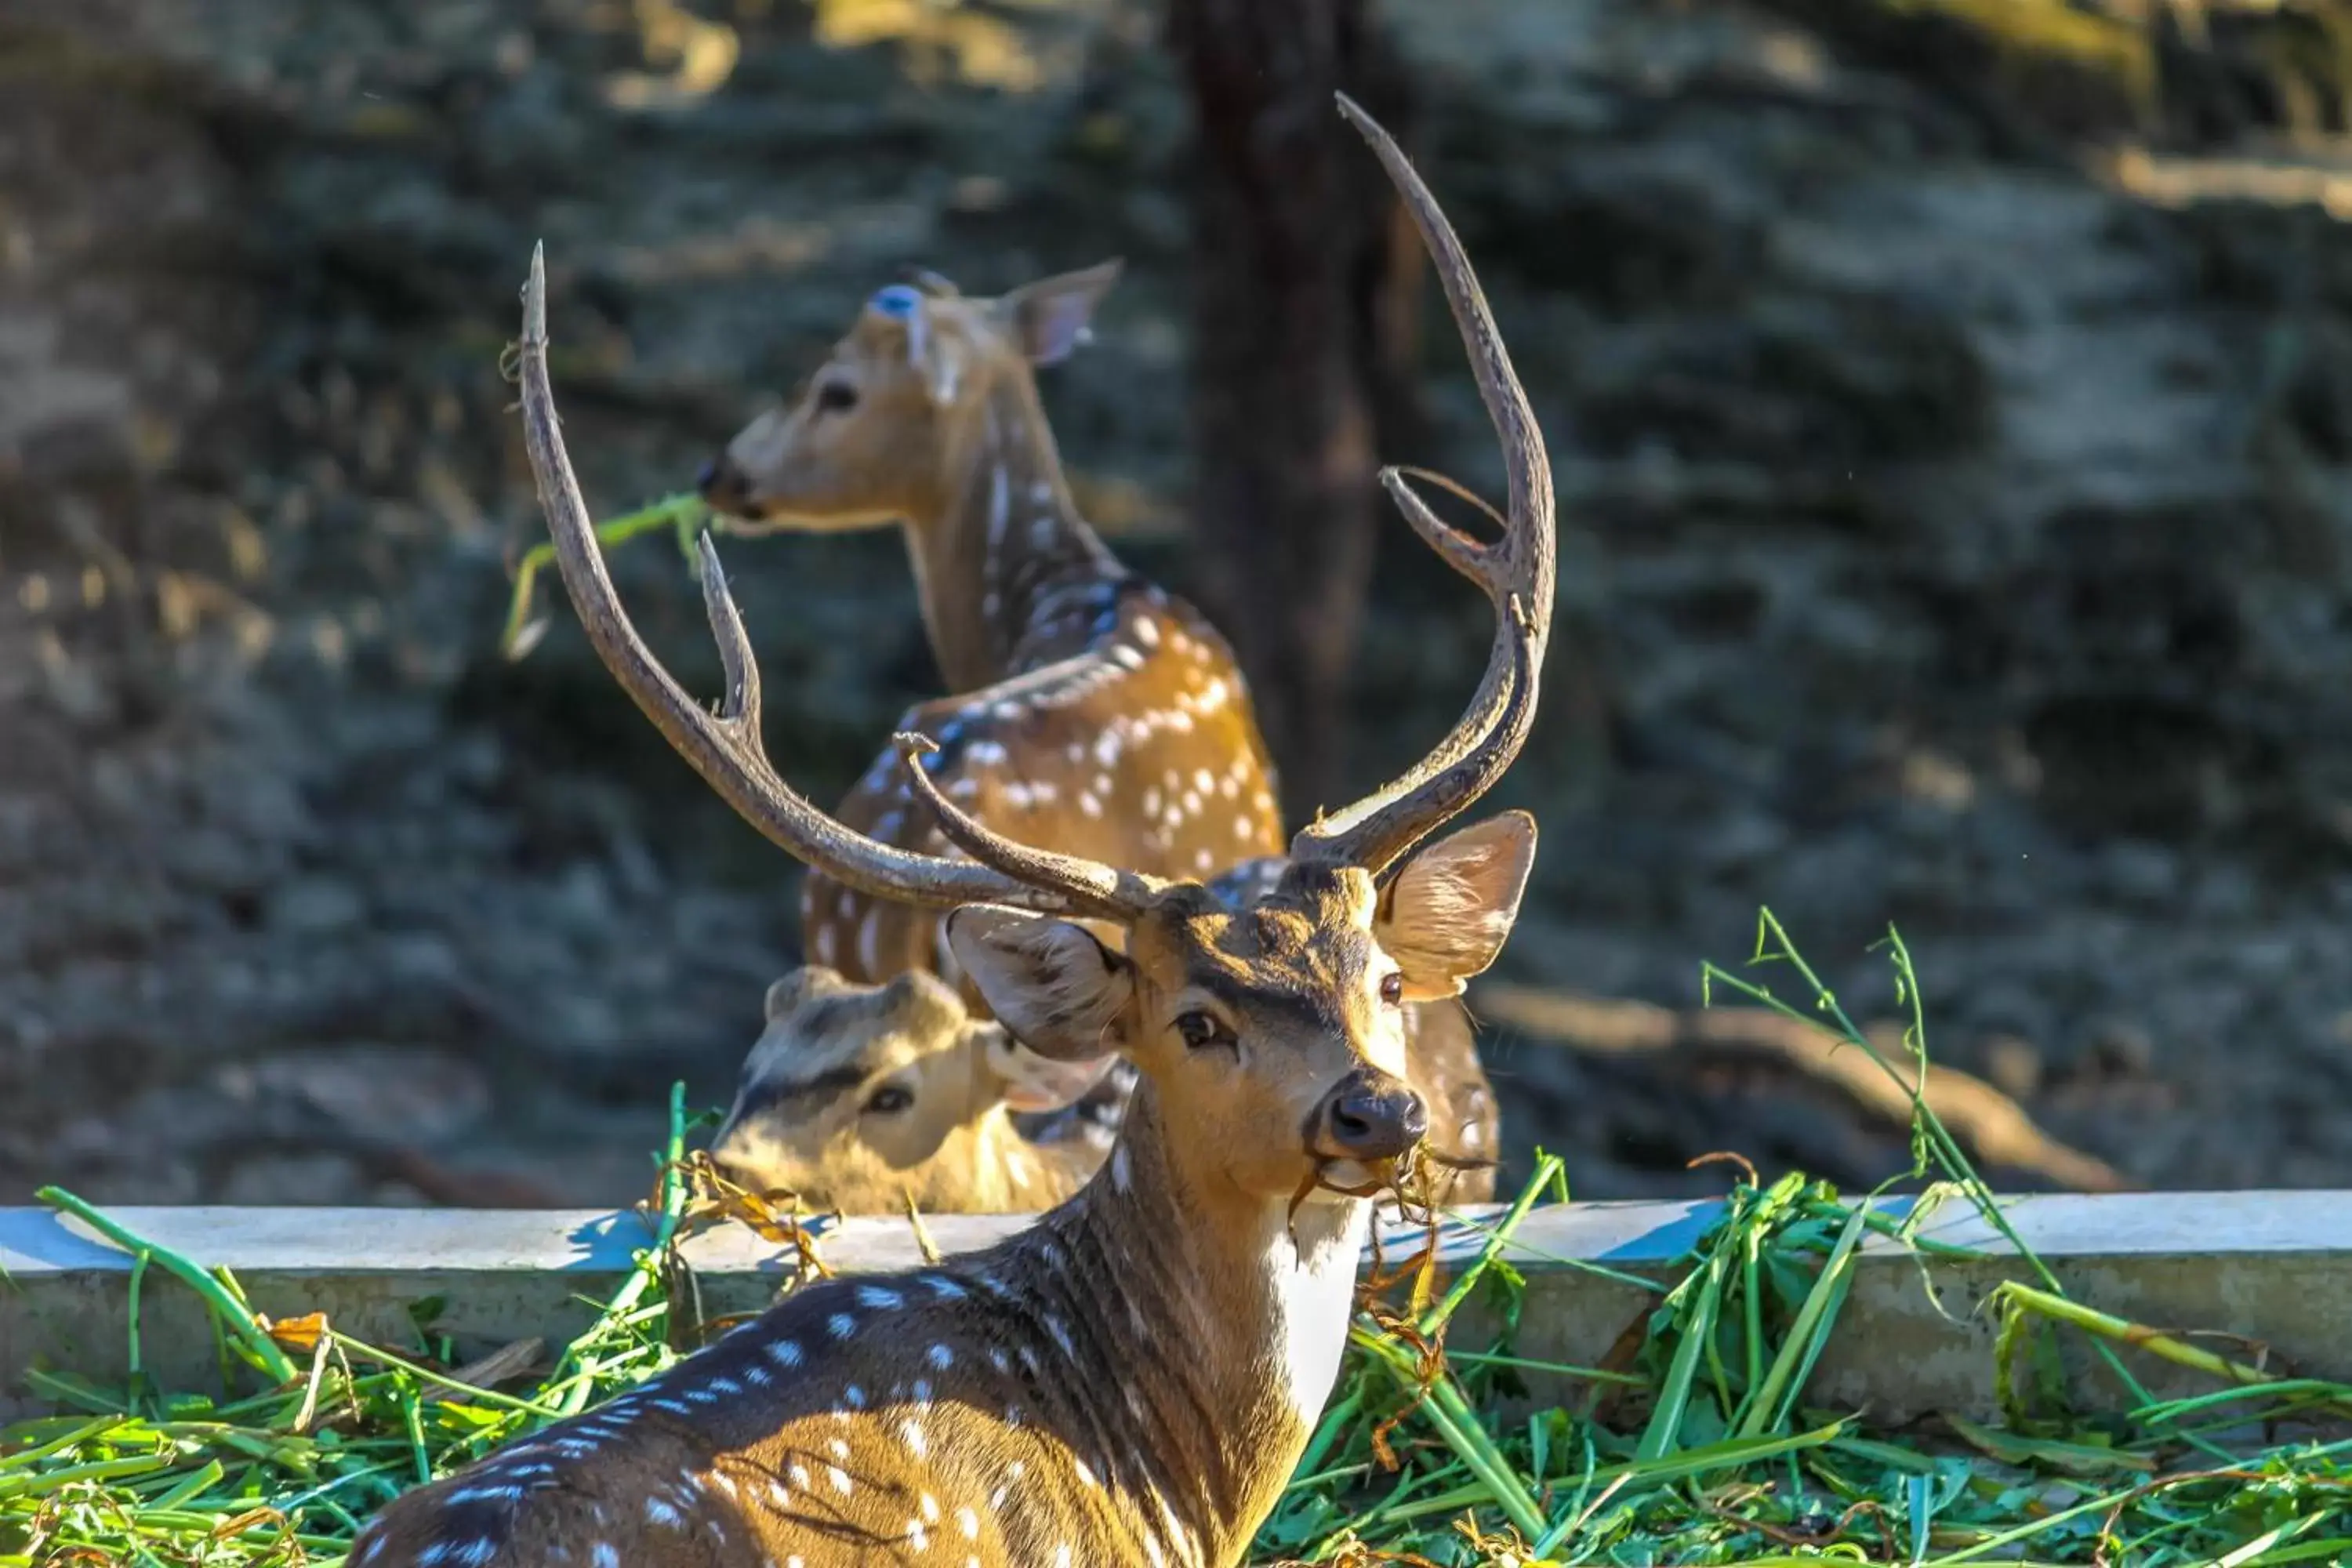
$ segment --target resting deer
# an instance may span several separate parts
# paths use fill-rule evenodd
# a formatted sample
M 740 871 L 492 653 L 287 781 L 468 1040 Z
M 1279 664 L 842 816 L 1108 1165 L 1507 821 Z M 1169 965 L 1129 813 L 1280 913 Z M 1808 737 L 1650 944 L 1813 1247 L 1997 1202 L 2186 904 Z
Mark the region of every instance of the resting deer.
M 791 1191 L 813 1208 L 853 1214 L 893 1212 L 909 1200 L 927 1212 L 1026 1212 L 1049 1209 L 1070 1196 L 1102 1163 L 1110 1134 L 1099 1126 L 1080 1121 L 1034 1143 L 1015 1129 L 1010 1111 L 1013 1086 L 1031 1052 L 1014 1053 L 1002 1024 L 971 1015 L 960 994 L 929 972 L 908 969 L 883 985 L 860 985 L 823 966 L 808 966 L 776 981 L 766 994 L 766 1026 L 744 1064 L 742 1085 L 710 1151 L 727 1177 L 756 1192 Z
M 788 406 L 755 418 L 703 472 L 698 487 L 738 532 L 826 531 L 901 523 L 934 656 L 955 696 L 917 707 L 898 725 L 940 745 L 932 774 L 940 791 L 980 821 L 1026 842 L 1154 874 L 1200 876 L 1279 852 L 1282 832 L 1271 767 L 1241 672 L 1223 637 L 1190 605 L 1129 572 L 1076 510 L 1036 388 L 1034 371 L 1069 355 L 1120 270 L 1114 261 L 1029 283 L 998 299 L 969 299 L 935 273 L 880 289 Z M 1490 1199 L 1500 1121 L 1467 1016 L 1448 1001 L 1416 1010 L 1410 1079 L 1433 1107 L 1432 1148 L 1455 1163 L 1449 1200 Z M 803 891 L 803 953 L 850 981 L 877 984 L 915 967 L 961 981 L 934 914 L 870 898 L 812 869 Z M 1122 1066 L 1068 1111 L 1071 1075 L 1013 1045 L 998 1049 L 1006 1107 L 1049 1142 L 1072 1136 L 1074 1122 L 1115 1123 L 1135 1077 Z M 845 824 L 893 845 L 937 851 L 947 845 L 886 749 L 838 811 Z M 802 1136 L 793 1165 L 818 1184 L 895 1208 L 900 1198 L 847 1177 L 848 1169 L 907 1169 L 884 1149 Z M 803 1067 L 764 1037 L 743 1089 L 756 1099 L 788 1089 L 796 1114 L 807 1102 L 804 1080 L 839 1068 L 833 1051 L 814 1047 Z M 948 1209 L 986 1208 L 1003 1185 L 995 1173 L 926 1168 L 908 1179 Z M 800 1123 L 831 1128 L 855 1113 L 837 1105 Z M 847 1167 L 829 1172 L 812 1156 L 820 1141 Z M 974 1063 L 946 1075 L 991 1076 L 991 1064 Z M 898 1126 L 877 1123 L 887 1143 L 904 1144 Z
M 1270 891 L 1238 911 L 1198 886 L 1013 842 L 961 812 L 931 785 L 923 740 L 901 742 L 914 788 L 966 859 L 915 853 L 858 834 L 791 790 L 761 750 L 758 671 L 712 547 L 702 543 L 703 582 L 729 689 L 715 716 L 661 668 L 620 607 L 560 438 L 548 386 L 542 271 L 534 258 L 520 346 L 525 434 L 567 587 L 600 655 L 640 707 L 723 798 L 781 846 L 868 895 L 947 909 L 950 947 L 1000 1018 L 1036 1053 L 1073 1063 L 1118 1050 L 1143 1073 L 1109 1162 L 1078 1195 L 1006 1243 L 910 1274 L 817 1283 L 618 1400 L 392 1503 L 354 1545 L 355 1568 L 792 1568 L 919 1558 L 983 1565 L 1232 1565 L 1277 1500 L 1338 1373 L 1374 1193 L 1420 1140 L 1426 1111 L 1403 1081 L 1402 1004 L 1456 994 L 1507 939 L 1533 851 L 1532 822 L 1465 855 L 1459 836 L 1423 843 L 1489 789 L 1526 742 L 1549 622 L 1549 598 L 1520 595 L 1549 572 L 1552 494 L 1542 442 L 1456 238 L 1393 143 L 1343 100 L 1405 195 L 1444 279 L 1507 455 L 1510 523 L 1495 545 L 1457 535 L 1390 475 L 1407 516 L 1451 564 L 1507 582 L 1499 652 L 1470 709 L 1433 754 L 1381 792 L 1301 831 Z M 1108 922 L 1127 939 L 1116 952 L 1078 921 Z

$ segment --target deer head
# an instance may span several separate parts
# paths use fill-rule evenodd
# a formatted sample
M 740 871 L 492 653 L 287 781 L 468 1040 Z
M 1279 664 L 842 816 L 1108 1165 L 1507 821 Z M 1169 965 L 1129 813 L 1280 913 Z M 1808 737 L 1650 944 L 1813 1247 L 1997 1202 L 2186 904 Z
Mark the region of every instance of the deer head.
M 1405 510 L 1450 563 L 1486 583 L 1501 611 L 1500 655 L 1471 711 L 1433 757 L 1366 803 L 1301 834 L 1270 892 L 1236 910 L 1201 887 L 1033 849 L 992 834 L 931 791 L 915 740 L 901 750 L 962 861 L 865 840 L 814 808 L 775 774 L 760 745 L 757 668 L 708 541 L 702 575 L 729 690 L 717 715 L 685 693 L 647 651 L 614 596 L 559 436 L 547 382 L 543 275 L 533 261 L 520 352 L 526 437 L 568 589 L 607 667 L 704 777 L 761 830 L 850 886 L 955 910 L 948 939 L 999 1016 L 1045 1057 L 1069 1062 L 1124 1050 L 1145 1074 L 1104 1174 L 1021 1237 L 916 1275 L 820 1283 L 609 1406 L 395 1501 L 353 1547 L 353 1568 L 514 1568 L 551 1563 L 709 1568 L 768 1562 L 847 1565 L 945 1548 L 971 1566 L 1150 1563 L 1230 1568 L 1276 1502 L 1338 1373 L 1373 1185 L 1417 1139 L 1424 1108 L 1401 1079 L 1405 1000 L 1454 994 L 1508 933 L 1527 868 L 1533 825 L 1421 845 L 1484 792 L 1525 742 L 1549 605 L 1551 499 L 1541 444 L 1457 241 L 1394 144 L 1343 100 L 1402 192 L 1432 249 L 1504 441 L 1514 501 L 1504 541 L 1489 547 L 1455 534 L 1412 500 Z M 1091 917 L 1126 930 L 1122 954 L 1076 922 Z
M 920 523 L 946 509 L 977 440 L 977 415 L 991 393 L 1010 381 L 1030 405 L 1035 401 L 1031 367 L 1056 363 L 1085 340 L 1093 310 L 1118 276 L 1121 263 L 1113 259 L 1087 269 L 1039 279 L 995 299 L 965 298 L 935 275 L 883 288 L 868 300 L 856 321 L 787 405 L 759 416 L 704 469 L 698 488 L 715 508 L 747 521 L 811 531 L 847 530 L 905 520 Z
M 1009 1112 L 1059 1108 L 1087 1087 L 1034 1054 L 1013 1052 L 1002 1025 L 971 1016 L 956 991 L 925 971 L 906 971 L 881 986 L 854 984 L 826 967 L 798 969 L 772 985 L 766 998 L 766 1028 L 744 1062 L 738 1093 L 710 1151 L 724 1175 L 751 1190 L 795 1193 L 812 1207 L 854 1213 L 893 1212 L 909 1197 L 928 1212 L 996 1212 L 1049 1207 L 1067 1197 L 1099 1163 L 1102 1152 L 1076 1143 L 1033 1146 L 1014 1131 Z

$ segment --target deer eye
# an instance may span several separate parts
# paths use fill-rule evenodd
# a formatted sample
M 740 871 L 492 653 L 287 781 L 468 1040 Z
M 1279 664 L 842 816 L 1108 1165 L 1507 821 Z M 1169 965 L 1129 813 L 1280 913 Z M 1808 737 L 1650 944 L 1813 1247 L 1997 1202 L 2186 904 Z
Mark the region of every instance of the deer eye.
M 1380 984 L 1380 996 L 1384 1003 L 1392 1005 L 1400 1005 L 1402 1002 L 1403 982 L 1401 973 L 1391 973 L 1382 978 Z
M 921 298 L 919 291 L 908 285 L 891 285 L 879 289 L 870 300 L 871 307 L 881 314 L 903 321 L 912 316 L 919 307 Z
M 904 1111 L 913 1104 L 913 1096 L 907 1089 L 897 1085 L 885 1085 L 876 1090 L 866 1101 L 862 1109 L 866 1114 L 889 1115 Z
M 832 380 L 820 384 L 816 391 L 816 406 L 820 412 L 845 412 L 856 405 L 858 396 L 857 387 L 845 381 Z
M 1180 1015 L 1175 1021 L 1175 1027 L 1189 1047 L 1198 1049 L 1218 1045 L 1233 1045 L 1237 1043 L 1233 1032 L 1222 1021 L 1205 1011 L 1194 1010 Z

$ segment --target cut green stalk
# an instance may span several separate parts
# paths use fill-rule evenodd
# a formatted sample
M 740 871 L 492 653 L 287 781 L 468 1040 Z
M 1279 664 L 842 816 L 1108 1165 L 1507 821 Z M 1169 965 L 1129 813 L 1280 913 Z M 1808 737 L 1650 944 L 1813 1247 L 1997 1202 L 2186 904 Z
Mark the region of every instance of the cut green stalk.
M 1792 1326 L 1744 1420 L 1734 1433 L 1738 1437 L 1753 1437 L 1785 1425 L 1804 1382 L 1822 1350 L 1851 1283 L 1851 1262 L 1864 1230 L 1859 1210 L 1846 1225 Z
M 683 492 L 668 496 L 638 510 L 594 526 L 594 533 L 600 546 L 608 548 L 650 531 L 671 530 L 690 572 L 698 567 L 696 541 L 706 527 L 714 526 L 709 507 L 697 494 Z M 555 560 L 553 542 L 542 539 L 527 551 L 517 566 L 509 614 L 500 638 L 500 652 L 510 660 L 521 659 L 535 647 L 546 623 L 530 619 L 538 575 Z
M 44 1186 L 35 1194 L 42 1203 L 75 1217 L 134 1256 L 142 1251 L 199 1293 L 273 1381 L 283 1385 L 301 1374 L 236 1293 L 208 1272 L 173 1252 L 144 1241 L 74 1194 L 56 1186 Z

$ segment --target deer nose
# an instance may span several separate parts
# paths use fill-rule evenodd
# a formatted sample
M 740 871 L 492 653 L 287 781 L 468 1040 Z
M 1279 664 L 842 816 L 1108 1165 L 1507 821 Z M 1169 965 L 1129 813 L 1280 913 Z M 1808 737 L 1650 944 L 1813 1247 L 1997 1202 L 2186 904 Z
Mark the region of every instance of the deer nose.
M 697 474 L 696 489 L 703 500 L 720 511 L 740 515 L 748 502 L 748 483 L 742 470 L 723 454 L 704 463 Z
M 1311 1125 L 1310 1146 L 1328 1157 L 1368 1161 L 1392 1158 L 1406 1152 L 1421 1141 L 1428 1129 L 1428 1108 L 1411 1087 L 1388 1075 L 1360 1070 L 1340 1082 L 1323 1100 Z

